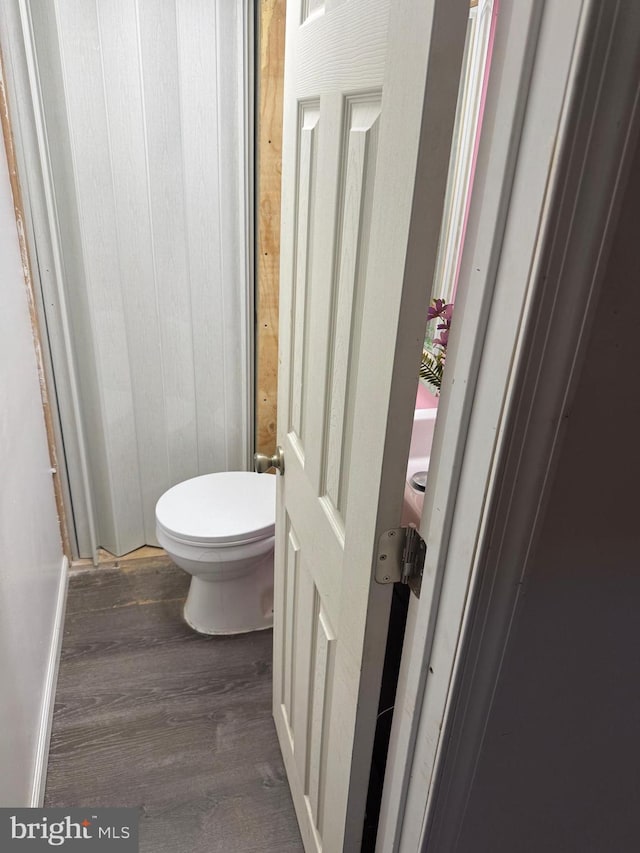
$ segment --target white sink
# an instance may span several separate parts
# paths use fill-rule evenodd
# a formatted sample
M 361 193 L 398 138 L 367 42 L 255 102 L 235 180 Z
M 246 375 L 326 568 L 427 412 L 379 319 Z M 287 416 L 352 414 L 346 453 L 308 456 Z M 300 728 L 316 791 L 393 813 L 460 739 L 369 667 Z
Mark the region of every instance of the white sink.
M 410 484 L 410 480 L 413 474 L 420 471 L 428 471 L 436 417 L 438 408 L 420 409 L 415 410 L 405 487 L 403 510 L 401 524 L 405 525 L 410 524 L 419 526 L 424 498 L 424 492 L 414 489 Z

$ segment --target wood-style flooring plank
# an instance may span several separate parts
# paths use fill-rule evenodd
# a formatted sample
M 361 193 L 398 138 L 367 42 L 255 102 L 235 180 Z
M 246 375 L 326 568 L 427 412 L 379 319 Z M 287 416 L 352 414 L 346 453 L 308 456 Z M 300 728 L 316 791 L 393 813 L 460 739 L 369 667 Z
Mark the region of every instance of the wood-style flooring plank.
M 130 570 L 100 569 L 74 574 L 71 578 L 53 725 L 45 802 L 46 806 L 136 806 L 140 808 L 140 851 L 150 853 L 299 853 L 303 850 L 271 716 L 271 672 L 272 638 L 270 630 L 232 637 L 202 637 L 191 630 L 182 620 L 182 609 L 190 578 L 176 568 L 151 564 Z

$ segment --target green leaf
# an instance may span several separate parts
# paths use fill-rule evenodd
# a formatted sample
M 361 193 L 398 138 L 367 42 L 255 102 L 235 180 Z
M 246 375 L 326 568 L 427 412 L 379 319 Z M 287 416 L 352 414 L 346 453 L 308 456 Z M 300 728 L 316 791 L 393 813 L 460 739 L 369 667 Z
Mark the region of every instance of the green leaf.
M 422 358 L 419 373 L 420 377 L 434 386 L 438 391 L 441 387 L 444 366 L 443 361 L 433 356 L 430 352 L 423 350 Z

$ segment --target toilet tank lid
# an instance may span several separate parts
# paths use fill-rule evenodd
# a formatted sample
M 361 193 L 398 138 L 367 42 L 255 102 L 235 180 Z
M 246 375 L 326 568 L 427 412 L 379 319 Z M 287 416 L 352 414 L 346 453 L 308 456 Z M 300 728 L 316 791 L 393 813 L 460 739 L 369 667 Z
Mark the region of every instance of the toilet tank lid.
M 185 540 L 203 543 L 227 543 L 254 540 L 273 535 L 275 523 L 275 507 L 276 477 L 268 474 L 260 475 L 250 472 L 220 472 L 196 477 L 175 485 L 162 495 L 156 506 L 156 521 L 166 532 Z

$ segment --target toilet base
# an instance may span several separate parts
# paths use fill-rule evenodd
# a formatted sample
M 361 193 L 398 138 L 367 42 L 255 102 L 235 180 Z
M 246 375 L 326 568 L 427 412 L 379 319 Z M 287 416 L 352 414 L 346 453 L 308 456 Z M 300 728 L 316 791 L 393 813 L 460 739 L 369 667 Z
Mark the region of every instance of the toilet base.
M 269 628 L 273 626 L 273 552 L 257 564 L 253 571 L 243 575 L 229 579 L 216 578 L 210 581 L 201 576 L 193 576 L 184 608 L 184 619 L 191 628 L 199 633 L 207 635 L 225 635 L 246 633 Z

